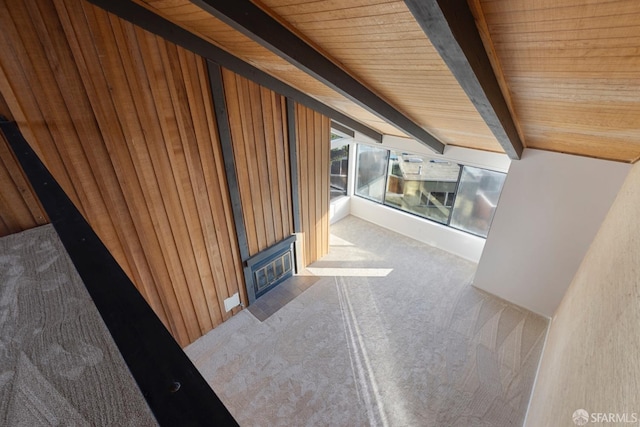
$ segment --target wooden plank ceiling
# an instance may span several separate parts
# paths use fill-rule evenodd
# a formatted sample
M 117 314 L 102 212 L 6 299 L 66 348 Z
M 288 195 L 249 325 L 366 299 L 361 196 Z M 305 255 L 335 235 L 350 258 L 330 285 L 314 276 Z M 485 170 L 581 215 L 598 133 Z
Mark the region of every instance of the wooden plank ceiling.
M 320 2 L 299 0 L 295 2 L 269 1 L 261 6 L 288 26 L 339 65 L 443 142 L 491 151 L 503 152 L 501 147 L 455 79 L 403 2 L 398 0 L 345 2 L 334 0 Z M 187 0 L 138 0 L 156 13 L 189 30 L 249 63 L 334 108 L 385 134 L 404 136 L 403 133 L 318 81 Z
M 640 1 L 567 0 L 546 0 L 533 3 L 523 0 L 501 1 L 481 0 L 473 4 L 477 16 L 481 16 L 485 22 L 480 24 L 488 32 L 484 45 L 494 50 L 497 61 L 493 66 L 501 70 L 510 93 L 515 115 L 524 133 L 528 147 L 624 161 L 636 161 L 640 154 Z
M 634 1 L 568 0 L 545 0 L 532 4 L 526 1 L 469 0 L 485 45 L 525 146 L 534 148 L 630 162 L 640 158 L 640 55 L 640 3 Z M 504 152 L 402 0 L 360 0 L 349 2 L 334 0 L 253 0 L 261 7 L 428 131 L 448 144 L 499 152 Z M 277 78 L 385 134 L 398 135 L 402 133 L 278 56 L 186 0 L 135 0 L 147 8 L 198 35 Z

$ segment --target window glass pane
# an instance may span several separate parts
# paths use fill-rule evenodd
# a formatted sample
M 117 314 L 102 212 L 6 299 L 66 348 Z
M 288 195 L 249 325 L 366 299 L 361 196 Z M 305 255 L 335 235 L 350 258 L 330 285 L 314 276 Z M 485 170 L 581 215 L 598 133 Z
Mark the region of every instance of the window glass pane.
M 444 224 L 448 222 L 451 209 L 454 202 L 456 189 L 460 171 L 460 166 L 453 162 L 434 159 L 424 156 L 392 151 L 389 160 L 389 175 L 385 201 L 387 205 L 396 207 L 403 210 Z
M 379 202 L 383 201 L 385 189 L 386 168 L 388 157 L 388 150 L 381 149 L 359 144 L 357 154 L 356 194 Z
M 330 163 L 330 196 L 331 200 L 347 194 L 348 159 L 349 153 L 349 143 L 344 139 L 339 139 L 331 141 Z
M 451 226 L 483 237 L 487 236 L 504 182 L 506 174 L 468 166 L 464 166 L 454 207 L 451 220 Z

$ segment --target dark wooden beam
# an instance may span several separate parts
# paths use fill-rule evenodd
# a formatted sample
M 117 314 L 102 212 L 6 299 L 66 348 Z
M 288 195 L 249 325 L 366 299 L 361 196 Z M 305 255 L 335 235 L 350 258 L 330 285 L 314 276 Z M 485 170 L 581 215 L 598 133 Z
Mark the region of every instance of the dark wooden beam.
M 208 74 L 217 125 L 219 139 L 223 156 L 227 185 L 229 191 L 240 254 L 242 261 L 246 261 L 250 256 L 247 236 L 244 222 L 244 218 L 235 162 L 232 138 L 226 103 L 222 73 L 220 66 L 210 61 L 207 61 Z
M 16 124 L 0 117 L 0 127 L 14 152 L 92 299 L 155 417 L 161 426 L 189 425 L 194 426 L 238 426 L 234 419 L 153 311 L 77 209 L 25 140 Z
M 351 129 L 350 128 L 332 120 L 331 123 L 331 128 L 336 131 L 348 137 L 352 138 L 355 136 L 355 132 Z
M 302 232 L 302 228 L 300 215 L 299 194 L 298 167 L 297 139 L 296 126 L 296 107 L 295 101 L 287 97 L 286 101 L 287 115 L 287 119 L 289 158 L 291 185 L 291 200 L 294 231 L 296 233 Z
M 190 32 L 155 14 L 130 0 L 87 0 L 91 3 L 119 17 L 213 62 L 278 93 L 348 126 L 377 141 L 382 142 L 382 134 L 344 114 L 328 106 L 232 55 Z
M 261 45 L 275 53 L 336 91 L 414 138 L 438 153 L 443 153 L 444 144 L 424 129 L 357 80 L 278 21 L 249 0 L 191 0 L 196 4 L 216 17 Z
M 426 34 L 462 87 L 509 157 L 518 160 L 522 155 L 523 145 L 498 82 L 483 44 L 472 13 L 466 0 L 405 0 L 406 4 Z

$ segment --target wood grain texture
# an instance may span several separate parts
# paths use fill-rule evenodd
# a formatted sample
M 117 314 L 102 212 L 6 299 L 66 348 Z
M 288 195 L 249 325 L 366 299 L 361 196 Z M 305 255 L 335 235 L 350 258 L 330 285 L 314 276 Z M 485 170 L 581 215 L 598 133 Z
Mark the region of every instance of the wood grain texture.
M 640 260 L 640 224 L 637 219 L 640 202 L 640 165 L 636 164 L 629 174 L 572 282 L 552 321 L 537 380 L 532 396 L 526 426 L 572 425 L 571 416 L 575 410 L 582 408 L 590 413 L 597 412 L 626 414 L 637 413 L 640 400 L 640 367 L 637 362 L 640 351 L 640 283 L 638 279 L 638 267 Z
M 334 108 L 358 120 L 383 133 L 401 136 L 407 136 L 396 128 L 313 78 L 289 63 L 212 16 L 187 0 L 133 0 L 137 3 L 147 8 L 157 14 L 182 27 L 281 80 Z
M 268 0 L 256 3 L 391 104 L 445 143 L 501 152 L 501 147 L 449 70 L 401 0 L 394 0 L 348 3 L 333 1 L 298 1 L 294 3 L 278 0 Z M 142 4 L 164 17 L 189 30 L 279 79 L 383 133 L 402 136 L 402 132 L 292 65 L 186 0 L 137 0 Z
M 0 131 L 0 237 L 26 230 L 49 223 L 49 220 L 15 156 L 12 151 L 4 135 Z M 9 121 L 14 119 L 4 98 L 0 93 L 0 115 Z
M 283 97 L 224 68 L 223 79 L 237 175 L 250 256 L 255 255 L 293 234 L 291 194 L 290 182 L 287 176 L 289 160 L 285 101 Z
M 0 88 L 15 119 L 28 140 L 149 303 L 180 344 L 186 345 L 231 316 L 224 309 L 224 299 L 238 291 L 245 298 L 234 226 L 204 61 L 192 54 L 84 2 L 66 0 L 42 1 L 33 2 L 7 1 L 0 5 L 1 18 Z
M 476 14 L 486 24 L 485 46 L 494 51 L 494 68 L 502 77 L 511 97 L 512 110 L 516 116 L 528 147 L 623 161 L 635 161 L 640 155 L 640 97 L 640 56 L 640 6 L 639 2 L 610 0 L 581 2 L 570 0 L 537 2 L 533 5 L 521 0 L 505 2 L 490 0 L 474 0 Z
M 26 230 L 41 225 L 47 224 L 49 221 L 21 168 L 2 133 L 0 134 L 0 237 Z
M 314 111 L 296 103 L 296 139 L 298 159 L 299 205 L 304 253 L 303 258 L 303 265 L 307 266 L 327 254 L 329 249 L 329 181 L 330 119 Z
M 447 143 L 499 152 L 503 151 L 487 126 L 434 47 L 424 33 L 403 1 L 397 0 L 348 2 L 303 0 L 294 3 L 284 0 L 259 0 L 260 4 L 308 39 L 324 53 L 367 84 L 378 93 Z

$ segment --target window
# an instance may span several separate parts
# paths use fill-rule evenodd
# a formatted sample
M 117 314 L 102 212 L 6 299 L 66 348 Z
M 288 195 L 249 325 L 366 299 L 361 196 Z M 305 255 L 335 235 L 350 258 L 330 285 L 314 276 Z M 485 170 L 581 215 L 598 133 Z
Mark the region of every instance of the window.
M 456 163 L 434 159 L 428 157 L 406 153 L 400 153 L 391 151 L 389 159 L 389 173 L 384 203 L 400 209 L 444 224 L 448 223 L 455 196 L 458 181 L 460 173 L 460 166 Z
M 386 177 L 387 161 L 389 153 L 388 150 L 371 147 L 365 145 L 359 144 L 357 152 L 356 194 L 363 197 L 382 203 L 384 199 L 386 184 Z
M 455 203 L 451 220 L 451 226 L 483 237 L 487 236 L 504 182 L 506 174 L 468 166 L 464 166 Z
M 486 238 L 492 221 L 505 178 L 507 174 L 469 166 L 463 166 L 453 162 L 410 153 L 397 152 L 358 144 L 357 149 L 356 195 L 363 197 L 444 225 Z
M 331 140 L 330 163 L 330 196 L 331 200 L 343 196 L 347 194 L 349 145 L 344 138 Z

